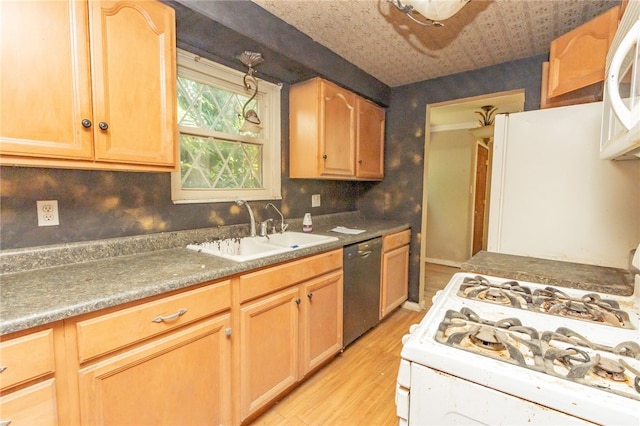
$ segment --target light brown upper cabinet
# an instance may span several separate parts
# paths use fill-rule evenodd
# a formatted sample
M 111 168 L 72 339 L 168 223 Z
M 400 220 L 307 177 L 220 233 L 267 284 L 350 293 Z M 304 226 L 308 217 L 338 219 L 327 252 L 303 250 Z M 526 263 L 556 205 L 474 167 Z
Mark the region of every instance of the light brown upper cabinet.
M 303 178 L 349 180 L 382 180 L 384 176 L 384 134 L 385 116 L 384 109 L 358 96 L 351 92 L 325 80 L 315 78 L 292 86 L 290 96 L 290 178 Z
M 550 57 L 548 69 L 547 97 L 551 98 L 574 91 L 604 80 L 607 53 L 615 34 L 620 16 L 620 7 L 616 6 L 597 17 L 552 41 L 550 48 Z
M 0 164 L 48 167 L 123 170 L 175 171 L 177 160 L 175 11 L 161 2 L 93 1 L 18 2 L 0 2 L 2 60 L 1 65 L 0 120 Z

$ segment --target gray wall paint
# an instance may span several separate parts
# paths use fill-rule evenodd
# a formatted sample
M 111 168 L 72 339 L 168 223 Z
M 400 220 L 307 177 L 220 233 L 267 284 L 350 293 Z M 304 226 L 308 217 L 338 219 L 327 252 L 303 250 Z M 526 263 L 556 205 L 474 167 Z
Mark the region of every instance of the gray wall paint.
M 482 69 L 402 86 L 392 89 L 390 106 L 387 111 L 386 119 L 385 162 L 385 180 L 369 192 L 362 194 L 358 204 L 359 208 L 368 214 L 391 220 L 398 220 L 411 224 L 413 237 L 411 243 L 409 299 L 417 302 L 419 295 L 420 251 L 424 160 L 426 105 L 434 103 L 516 89 L 525 89 L 525 110 L 539 109 L 540 102 L 541 72 L 542 61 L 548 60 L 546 54 L 534 57 Z

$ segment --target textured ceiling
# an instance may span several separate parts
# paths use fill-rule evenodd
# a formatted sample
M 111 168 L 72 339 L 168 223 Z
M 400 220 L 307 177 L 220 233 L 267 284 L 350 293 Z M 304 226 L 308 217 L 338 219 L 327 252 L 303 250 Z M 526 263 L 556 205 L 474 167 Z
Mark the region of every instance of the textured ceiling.
M 484 67 L 547 53 L 552 40 L 620 3 L 616 0 L 472 0 L 457 14 L 444 22 L 444 27 L 425 27 L 414 23 L 385 0 L 252 0 L 252 1 L 387 85 L 393 87 Z

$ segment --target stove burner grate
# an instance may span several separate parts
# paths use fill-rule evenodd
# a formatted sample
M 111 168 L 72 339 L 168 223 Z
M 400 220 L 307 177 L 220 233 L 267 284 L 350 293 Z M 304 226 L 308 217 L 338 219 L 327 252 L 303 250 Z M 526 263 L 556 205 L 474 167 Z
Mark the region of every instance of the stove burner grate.
M 458 311 L 448 309 L 436 332 L 435 340 L 440 343 L 539 372 L 601 389 L 640 401 L 640 362 L 640 344 L 634 341 L 623 342 L 613 347 L 590 341 L 583 336 L 568 328 L 561 327 L 553 331 L 539 331 L 534 328 L 525 326 L 516 318 L 507 318 L 497 321 L 484 320 L 471 309 L 465 307 Z
M 580 320 L 594 322 L 622 328 L 633 329 L 628 313 L 620 309 L 619 303 L 615 300 L 603 299 L 596 293 L 589 293 L 579 298 L 573 298 L 557 288 L 549 287 L 534 290 L 515 281 L 508 281 L 501 284 L 492 283 L 487 278 L 480 276 L 465 277 L 457 293 L 460 297 L 513 307 L 520 309 L 533 311 Z

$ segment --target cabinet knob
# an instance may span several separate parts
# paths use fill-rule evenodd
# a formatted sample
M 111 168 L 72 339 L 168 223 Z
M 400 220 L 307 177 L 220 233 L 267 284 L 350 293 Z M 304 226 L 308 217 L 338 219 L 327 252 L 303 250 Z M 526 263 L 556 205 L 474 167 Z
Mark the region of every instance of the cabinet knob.
M 81 122 L 82 126 L 86 128 L 90 128 L 92 126 L 92 122 L 88 119 L 83 119 Z
M 300 298 L 296 298 L 298 299 L 295 299 L 295 303 L 299 305 L 301 303 L 301 299 Z
M 313 296 L 313 293 L 310 293 L 306 296 L 311 300 Z
M 107 130 L 108 128 L 108 124 L 105 122 L 99 122 L 99 128 L 102 130 Z
M 358 160 L 358 163 L 361 164 L 364 162 L 362 160 Z
M 232 328 L 226 328 L 225 331 L 225 335 L 230 336 L 232 333 Z
M 322 158 L 325 159 L 327 159 L 327 155 L 325 153 Z

